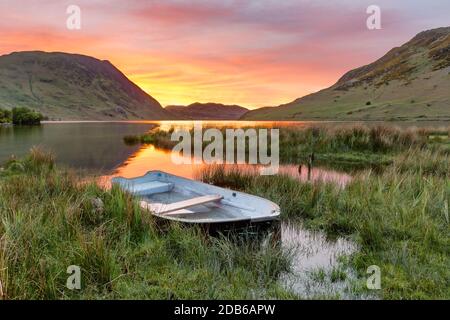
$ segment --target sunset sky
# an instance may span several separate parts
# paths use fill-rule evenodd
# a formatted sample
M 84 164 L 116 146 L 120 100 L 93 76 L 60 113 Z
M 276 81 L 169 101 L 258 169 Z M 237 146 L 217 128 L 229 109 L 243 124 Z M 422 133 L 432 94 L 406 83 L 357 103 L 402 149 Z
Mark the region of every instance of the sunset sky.
M 59 51 L 84 54 L 110 61 L 163 105 L 210 101 L 241 105 L 252 108 L 286 103 L 332 84 L 346 71 L 373 61 L 395 46 L 399 46 L 422 30 L 450 25 L 450 0 L 421 1 L 415 0 L 394 1 L 390 0 L 327 1 L 323 0 L 234 0 L 212 0 L 110 1 L 102 0 L 40 1 L 0 0 L 0 54 L 29 50 Z M 368 30 L 366 26 L 366 9 L 371 3 L 381 7 L 382 30 Z M 66 8 L 71 4 L 81 7 L 81 30 L 68 30 L 66 26 Z

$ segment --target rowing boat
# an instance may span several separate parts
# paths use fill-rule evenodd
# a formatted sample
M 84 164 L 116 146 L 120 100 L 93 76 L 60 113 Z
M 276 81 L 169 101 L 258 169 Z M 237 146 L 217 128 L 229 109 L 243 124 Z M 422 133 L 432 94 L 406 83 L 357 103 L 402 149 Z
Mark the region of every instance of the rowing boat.
M 280 209 L 278 205 L 266 199 L 245 193 L 223 188 L 159 171 L 150 171 L 140 177 L 132 178 L 114 177 L 111 182 L 118 185 L 123 189 L 138 197 L 141 207 L 157 217 L 178 222 L 196 224 L 240 224 L 268 222 L 279 219 Z

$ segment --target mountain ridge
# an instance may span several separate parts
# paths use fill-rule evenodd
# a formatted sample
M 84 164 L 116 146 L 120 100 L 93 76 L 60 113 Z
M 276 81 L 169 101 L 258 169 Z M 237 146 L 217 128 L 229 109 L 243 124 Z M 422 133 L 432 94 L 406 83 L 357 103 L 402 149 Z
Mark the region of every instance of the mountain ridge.
M 450 27 L 442 27 L 421 32 L 400 47 L 392 48 L 381 58 L 367 65 L 348 71 L 332 86 L 276 107 L 266 107 L 250 111 L 241 118 L 245 120 L 292 120 L 315 119 L 370 120 L 402 120 L 409 119 L 432 120 L 450 120 Z
M 167 119 L 171 116 L 162 107 L 159 102 L 131 81 L 117 68 L 109 60 L 101 60 L 85 55 L 60 52 L 28 51 L 20 51 L 0 56 L 0 106 L 9 109 L 18 106 L 28 107 L 40 112 L 50 119 L 55 120 L 111 120 L 144 119 Z
M 187 106 L 177 105 L 170 105 L 165 107 L 165 109 L 172 113 L 176 117 L 183 120 L 236 120 L 243 116 L 246 112 L 250 111 L 248 109 L 238 105 L 227 105 L 219 103 L 207 102 L 209 103 L 202 103 L 196 102 Z

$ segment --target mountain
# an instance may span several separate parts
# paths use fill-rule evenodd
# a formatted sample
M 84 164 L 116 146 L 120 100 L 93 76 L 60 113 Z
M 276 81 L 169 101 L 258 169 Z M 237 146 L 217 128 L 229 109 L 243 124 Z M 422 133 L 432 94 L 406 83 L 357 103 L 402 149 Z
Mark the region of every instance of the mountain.
M 235 120 L 241 118 L 249 110 L 245 108 L 237 105 L 227 105 L 215 103 L 200 103 L 196 102 L 187 106 L 166 106 L 165 109 L 172 113 L 176 117 L 180 119 L 189 120 Z
M 315 119 L 384 120 L 400 120 L 411 119 L 434 120 L 450 120 L 450 26 L 421 32 L 408 42 L 400 47 L 394 48 L 377 61 L 346 73 L 331 87 L 277 107 L 268 107 L 251 111 L 244 115 L 243 119 L 256 120 L 292 120 Z
M 16 52 L 6 55 L 0 56 L 0 108 L 11 108 L 17 106 L 28 107 L 39 111 L 50 119 L 65 120 L 115 120 L 138 119 L 168 119 L 168 114 L 157 101 L 138 87 L 113 65 L 108 61 L 103 61 L 88 56 L 56 52 L 52 53 L 33 51 L 31 52 Z

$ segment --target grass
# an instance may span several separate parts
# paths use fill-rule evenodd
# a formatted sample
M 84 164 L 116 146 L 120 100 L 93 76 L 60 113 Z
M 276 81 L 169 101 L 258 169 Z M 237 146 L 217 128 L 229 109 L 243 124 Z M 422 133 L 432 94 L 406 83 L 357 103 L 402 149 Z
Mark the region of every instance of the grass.
M 391 165 L 397 155 L 412 148 L 419 149 L 429 149 L 429 145 L 434 143 L 440 145 L 446 143 L 450 145 L 448 141 L 449 128 L 435 129 L 431 130 L 427 129 L 401 129 L 390 126 L 381 126 L 369 127 L 360 125 L 334 127 L 316 126 L 303 128 L 285 127 L 280 129 L 280 163 L 306 164 L 310 155 L 314 153 L 316 164 L 323 165 L 337 169 L 350 170 L 369 168 L 378 169 Z M 171 141 L 171 135 L 174 130 L 164 131 L 157 127 L 145 134 L 124 137 L 124 142 L 128 144 L 151 144 L 164 149 L 172 149 L 179 141 Z M 203 149 L 210 143 L 203 142 Z M 225 138 L 225 129 L 221 129 L 222 134 Z M 191 137 L 194 130 L 190 130 Z M 248 140 L 246 149 L 248 153 Z
M 93 182 L 87 182 L 70 170 L 55 167 L 53 155 L 34 149 L 26 159 L 10 160 L 0 172 L 0 265 L 1 299 L 114 299 L 119 298 L 178 299 L 295 298 L 293 294 L 280 287 L 276 275 L 289 269 L 290 255 L 273 246 L 256 246 L 246 241 L 237 242 L 224 238 L 207 238 L 198 229 L 172 225 L 163 232 L 148 213 L 142 212 L 132 197 L 118 189 L 103 190 Z M 450 197 L 450 149 L 448 145 L 448 132 L 442 130 L 434 132 L 423 130 L 413 132 L 355 127 L 340 129 L 312 129 L 282 132 L 284 148 L 310 151 L 312 147 L 316 155 L 346 152 L 389 157 L 389 162 L 380 173 L 369 169 L 357 173 L 345 188 L 323 182 L 311 183 L 299 181 L 287 176 L 260 176 L 237 167 L 210 166 L 204 169 L 201 177 L 204 181 L 268 198 L 281 205 L 283 219 L 300 219 L 307 228 L 325 231 L 330 237 L 349 236 L 358 244 L 360 250 L 344 262 L 357 271 L 359 278 L 354 290 L 364 291 L 367 267 L 374 264 L 380 266 L 382 279 L 381 299 L 450 299 L 450 248 L 448 204 Z M 82 291 L 70 291 L 65 286 L 68 275 L 65 270 L 71 265 L 80 265 L 82 272 Z M 346 277 L 342 269 L 336 268 L 328 276 L 332 282 L 340 282 Z M 319 280 L 326 276 L 319 272 L 314 276 Z
M 158 129 L 160 128 L 156 127 L 146 134 L 138 135 L 128 135 L 123 138 L 125 144 L 129 145 L 133 145 L 141 143 L 142 144 L 152 144 L 160 148 L 166 149 L 170 149 L 174 147 L 178 142 L 171 141 L 170 137 L 173 131 L 174 130 L 164 131 Z
M 237 242 L 222 238 L 208 238 L 198 229 L 172 225 L 163 232 L 148 213 L 142 212 L 132 196 L 114 187 L 106 192 L 94 183 L 84 181 L 72 171 L 55 167 L 52 155 L 34 149 L 26 159 L 9 161 L 0 174 L 0 280 L 2 289 L 0 299 L 219 299 L 250 298 L 289 298 L 294 296 L 280 288 L 276 281 L 278 273 L 289 269 L 289 256 L 275 246 L 257 246 L 246 241 Z M 81 266 L 82 289 L 73 291 L 66 288 L 67 268 L 71 265 Z
M 411 147 L 393 158 L 393 163 L 384 172 L 376 174 L 370 170 L 359 173 L 344 189 L 328 183 L 319 182 L 313 184 L 296 180 L 287 176 L 261 176 L 235 168 L 225 168 L 221 166 L 206 167 L 202 174 L 202 179 L 209 183 L 240 190 L 268 198 L 279 204 L 284 218 L 301 219 L 306 227 L 325 231 L 330 236 L 351 236 L 361 249 L 347 262 L 358 271 L 361 281 L 360 287 L 363 288 L 367 269 L 370 265 L 377 265 L 381 268 L 382 278 L 381 297 L 387 299 L 450 299 L 450 280 L 450 228 L 448 214 L 448 203 L 450 199 L 450 154 L 444 149 L 431 150 L 418 147 Z M 336 271 L 331 277 L 336 280 L 343 276 Z

